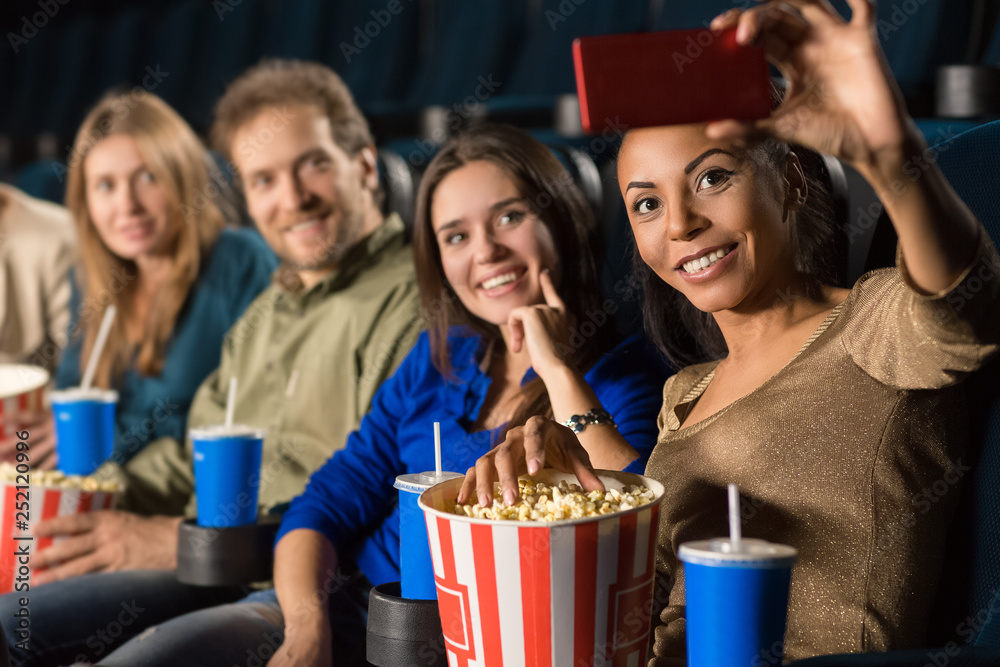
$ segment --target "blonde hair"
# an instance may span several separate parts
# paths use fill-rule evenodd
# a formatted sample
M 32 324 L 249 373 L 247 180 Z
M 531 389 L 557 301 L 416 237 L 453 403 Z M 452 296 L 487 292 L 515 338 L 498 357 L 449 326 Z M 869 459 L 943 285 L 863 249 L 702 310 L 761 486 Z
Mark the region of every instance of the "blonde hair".
M 98 365 L 94 385 L 108 388 L 132 365 L 143 375 L 158 375 L 163 369 L 167 346 L 178 316 L 199 273 L 200 267 L 225 223 L 215 203 L 205 201 L 204 194 L 210 186 L 206 151 L 194 132 L 174 110 L 155 95 L 106 95 L 86 117 L 77 135 L 69 163 L 66 202 L 76 221 L 79 233 L 80 261 L 77 277 L 83 296 L 76 333 L 83 331 L 84 339 L 80 363 L 85 366 L 93 348 L 100 318 L 107 304 L 115 304 L 119 312 Z M 171 253 L 174 261 L 170 276 L 153 297 L 139 343 L 129 344 L 125 323 L 136 287 L 137 268 L 134 262 L 115 255 L 103 242 L 89 214 L 84 167 L 86 156 L 102 139 L 115 134 L 127 135 L 135 141 L 148 169 L 167 194 Z

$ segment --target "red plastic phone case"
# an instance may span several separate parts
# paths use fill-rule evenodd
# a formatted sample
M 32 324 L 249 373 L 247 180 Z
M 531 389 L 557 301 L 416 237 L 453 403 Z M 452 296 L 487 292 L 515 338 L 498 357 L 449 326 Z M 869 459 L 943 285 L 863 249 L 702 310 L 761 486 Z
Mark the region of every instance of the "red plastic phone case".
M 735 41 L 735 29 L 716 32 L 706 29 L 584 37 L 574 40 L 573 53 L 583 126 L 586 132 L 596 133 L 611 122 L 630 128 L 701 122 L 726 119 L 749 120 L 767 117 L 772 111 L 771 87 L 768 68 L 762 49 L 754 46 L 740 46 Z

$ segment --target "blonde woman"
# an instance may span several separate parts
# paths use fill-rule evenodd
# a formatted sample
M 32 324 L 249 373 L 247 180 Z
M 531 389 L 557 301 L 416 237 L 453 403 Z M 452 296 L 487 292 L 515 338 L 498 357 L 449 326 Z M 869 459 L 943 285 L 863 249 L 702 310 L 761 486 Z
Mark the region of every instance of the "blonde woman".
M 106 307 L 113 303 L 119 311 L 98 364 L 94 385 L 119 391 L 113 460 L 123 464 L 154 439 L 167 435 L 182 441 L 189 404 L 201 381 L 218 365 L 224 335 L 246 307 L 268 284 L 278 261 L 263 240 L 252 230 L 224 229 L 224 220 L 213 199 L 219 196 L 218 185 L 209 179 L 206 151 L 186 122 L 160 99 L 148 93 L 141 98 L 106 95 L 88 115 L 78 133 L 70 161 L 66 202 L 75 219 L 79 238 L 80 264 L 74 272 L 68 343 L 55 377 L 58 388 L 76 386 L 93 351 L 98 325 Z M 52 451 L 54 443 L 50 418 L 33 429 L 33 463 Z

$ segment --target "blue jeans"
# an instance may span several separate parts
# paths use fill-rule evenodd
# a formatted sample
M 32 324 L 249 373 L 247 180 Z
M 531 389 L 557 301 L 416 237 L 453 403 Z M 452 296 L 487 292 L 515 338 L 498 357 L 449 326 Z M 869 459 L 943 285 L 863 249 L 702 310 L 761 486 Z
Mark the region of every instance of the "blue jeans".
M 64 665 L 77 661 L 96 661 L 147 628 L 183 614 L 240 599 L 248 591 L 243 587 L 199 587 L 179 583 L 171 570 L 134 570 L 130 571 L 85 575 L 33 588 L 27 593 L 11 593 L 0 596 L 0 617 L 9 647 L 12 666 L 29 666 Z M 21 597 L 28 597 L 30 639 L 27 651 L 16 645 L 24 639 L 17 632 L 17 617 Z
M 189 613 L 148 629 L 119 648 L 98 663 L 102 667 L 264 667 L 283 641 L 284 618 L 274 590 L 256 592 L 237 602 Z M 367 601 L 370 583 L 360 574 L 341 582 L 317 600 L 300 601 L 300 605 L 291 613 L 315 613 L 317 604 L 327 604 L 329 609 L 335 664 L 341 666 L 364 664 L 367 614 Z

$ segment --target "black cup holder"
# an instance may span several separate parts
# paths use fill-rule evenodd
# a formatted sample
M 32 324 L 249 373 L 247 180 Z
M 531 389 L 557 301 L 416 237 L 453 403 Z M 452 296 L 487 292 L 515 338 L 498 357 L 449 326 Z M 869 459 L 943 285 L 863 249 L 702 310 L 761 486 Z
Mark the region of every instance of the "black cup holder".
M 370 664 L 379 667 L 403 667 L 414 665 L 425 667 L 447 667 L 447 659 L 436 600 L 420 600 L 401 598 L 399 581 L 375 586 L 370 593 L 367 629 L 367 659 Z
M 237 585 L 272 579 L 274 541 L 280 522 L 280 516 L 268 515 L 260 518 L 257 523 L 229 528 L 214 528 L 198 526 L 192 518 L 180 523 L 178 533 L 178 548 L 177 579 L 183 583 L 205 586 Z

